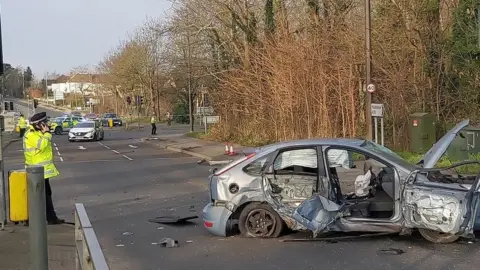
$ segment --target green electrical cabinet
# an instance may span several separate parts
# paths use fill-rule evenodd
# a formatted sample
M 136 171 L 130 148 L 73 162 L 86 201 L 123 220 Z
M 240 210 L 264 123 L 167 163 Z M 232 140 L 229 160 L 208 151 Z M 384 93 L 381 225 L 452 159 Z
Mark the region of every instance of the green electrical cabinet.
M 419 153 L 424 153 L 432 147 L 436 141 L 436 119 L 435 115 L 428 113 L 415 113 L 410 116 L 409 126 L 410 132 L 410 140 L 411 144 L 410 147 L 412 152 Z
M 480 152 L 480 128 L 470 127 L 466 127 L 458 134 L 456 136 L 454 140 L 451 145 L 447 151 L 447 155 L 452 159 L 457 161 L 461 161 L 469 159 L 469 155 L 478 155 Z

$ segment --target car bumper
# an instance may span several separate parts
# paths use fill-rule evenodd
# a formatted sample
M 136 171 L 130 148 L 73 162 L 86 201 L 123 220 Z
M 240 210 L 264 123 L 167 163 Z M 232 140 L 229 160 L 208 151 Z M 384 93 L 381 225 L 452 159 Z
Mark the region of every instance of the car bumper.
M 69 140 L 91 140 L 95 137 L 94 136 L 93 134 L 89 136 L 84 136 L 70 135 L 69 133 Z
M 211 202 L 204 207 L 202 214 L 203 223 L 208 232 L 214 235 L 219 236 L 226 236 L 227 232 L 227 228 L 229 225 L 229 219 L 232 214 L 232 212 L 227 209 L 223 206 L 214 206 Z

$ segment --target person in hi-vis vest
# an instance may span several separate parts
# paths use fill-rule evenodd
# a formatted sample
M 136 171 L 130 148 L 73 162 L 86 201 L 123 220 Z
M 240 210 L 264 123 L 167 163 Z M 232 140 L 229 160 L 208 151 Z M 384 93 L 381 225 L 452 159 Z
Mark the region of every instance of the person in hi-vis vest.
M 29 125 L 23 139 L 23 147 L 26 167 L 35 165 L 44 167 L 44 173 L 46 197 L 46 215 L 48 224 L 61 224 L 65 222 L 64 220 L 58 218 L 54 209 L 52 197 L 52 192 L 49 179 L 58 176 L 59 172 L 56 167 L 53 161 L 52 135 L 47 122 L 47 117 L 45 112 L 35 114 L 31 117 Z

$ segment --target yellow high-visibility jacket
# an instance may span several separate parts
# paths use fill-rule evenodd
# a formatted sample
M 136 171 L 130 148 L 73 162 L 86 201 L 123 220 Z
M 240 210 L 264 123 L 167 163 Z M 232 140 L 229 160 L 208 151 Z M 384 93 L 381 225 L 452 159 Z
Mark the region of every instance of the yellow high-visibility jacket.
M 19 116 L 18 123 L 19 128 L 24 129 L 28 128 L 27 127 L 27 123 L 24 117 L 22 115 L 20 118 Z
M 59 172 L 55 166 L 53 162 L 53 150 L 51 140 L 53 136 L 49 133 L 43 133 L 39 131 L 34 130 L 33 126 L 29 126 L 29 127 L 23 138 L 23 147 L 25 159 L 25 163 L 26 167 L 34 165 L 44 166 L 44 177 L 45 179 L 54 177 L 59 175 Z

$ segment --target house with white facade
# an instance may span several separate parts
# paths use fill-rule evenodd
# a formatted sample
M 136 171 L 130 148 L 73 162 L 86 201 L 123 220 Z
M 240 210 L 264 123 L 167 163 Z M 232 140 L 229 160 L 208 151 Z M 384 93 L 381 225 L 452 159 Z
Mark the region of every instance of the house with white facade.
M 102 85 L 107 82 L 107 78 L 105 75 L 97 74 L 78 74 L 78 73 L 70 76 L 62 75 L 56 79 L 54 83 L 51 84 L 51 90 L 53 93 L 56 100 L 62 99 L 67 94 L 76 94 L 86 96 L 100 96 L 98 95 L 106 96 L 111 95 L 110 91 L 106 90 Z

